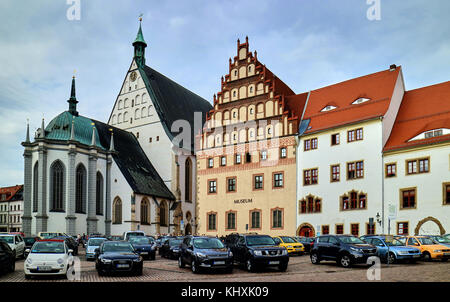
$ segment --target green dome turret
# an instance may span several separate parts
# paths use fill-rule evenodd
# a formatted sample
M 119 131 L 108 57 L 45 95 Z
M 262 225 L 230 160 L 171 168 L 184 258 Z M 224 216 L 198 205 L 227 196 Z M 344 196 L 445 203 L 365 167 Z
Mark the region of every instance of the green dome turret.
M 140 18 L 140 20 L 139 29 L 135 40 L 132 45 L 134 46 L 134 58 L 139 67 L 141 67 L 145 66 L 145 49 L 147 46 L 147 44 L 144 39 L 142 31 L 141 24 L 142 18 Z

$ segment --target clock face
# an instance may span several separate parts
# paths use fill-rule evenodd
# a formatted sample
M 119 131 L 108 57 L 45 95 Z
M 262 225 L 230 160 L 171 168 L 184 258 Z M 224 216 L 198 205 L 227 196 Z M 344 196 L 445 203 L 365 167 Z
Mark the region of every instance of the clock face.
M 130 78 L 134 83 L 135 79 L 136 81 L 137 75 L 135 71 L 133 71 L 130 76 Z

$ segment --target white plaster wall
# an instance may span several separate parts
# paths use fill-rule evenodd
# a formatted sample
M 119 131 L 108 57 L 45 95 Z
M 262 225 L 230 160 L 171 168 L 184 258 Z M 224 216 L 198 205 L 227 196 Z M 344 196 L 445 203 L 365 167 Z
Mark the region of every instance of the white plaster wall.
M 344 224 L 344 233 L 350 234 L 350 223 L 359 223 L 360 236 L 366 233 L 366 224 L 370 217 L 375 217 L 382 209 L 382 159 L 381 155 L 382 145 L 382 124 L 380 120 L 375 120 L 347 127 L 343 127 L 307 136 L 301 138 L 297 150 L 297 226 L 307 222 L 315 228 L 316 236 L 321 230 L 321 225 L 329 225 L 330 234 L 335 234 L 335 224 Z M 367 210 L 340 211 L 340 196 L 352 190 L 361 191 L 367 194 Z M 322 198 L 322 213 L 299 214 L 299 200 L 310 194 Z M 364 179 L 346 180 L 346 162 L 364 160 Z M 318 168 L 318 185 L 303 186 L 303 169 Z M 347 130 L 363 127 L 363 140 L 347 143 Z M 340 182 L 330 183 L 330 165 L 340 164 Z M 304 139 L 318 137 L 318 149 L 304 152 Z M 331 146 L 331 134 L 340 132 L 340 145 Z
M 122 235 L 126 231 L 131 231 L 131 223 L 125 223 L 124 221 L 131 221 L 131 195 L 133 192 L 130 186 L 122 174 L 115 161 L 113 160 L 111 167 L 111 219 L 112 217 L 112 209 L 113 203 L 116 197 L 120 198 L 122 202 L 122 224 L 111 224 L 111 235 Z

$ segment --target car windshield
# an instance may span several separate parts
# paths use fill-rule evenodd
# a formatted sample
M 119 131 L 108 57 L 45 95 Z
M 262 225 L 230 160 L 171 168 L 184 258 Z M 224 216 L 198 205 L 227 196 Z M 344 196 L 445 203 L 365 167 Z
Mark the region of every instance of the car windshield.
M 193 244 L 195 248 L 202 249 L 218 249 L 226 247 L 224 245 L 219 239 L 215 238 L 197 238 L 193 240 Z
M 279 237 L 282 239 L 284 243 L 297 243 L 297 241 L 295 241 L 292 237 L 284 236 Z
M 104 243 L 103 246 L 103 252 L 134 252 L 134 250 L 131 244 L 127 242 L 112 242 L 108 243 Z
M 404 246 L 405 244 L 396 239 L 392 239 L 394 240 L 391 242 L 384 241 L 386 242 L 384 243 L 388 246 Z
M 436 244 L 436 242 L 430 238 L 420 237 L 418 238 L 417 238 L 423 246 L 424 245 L 432 245 Z
M 152 242 L 150 238 L 141 236 L 134 236 L 129 239 L 129 241 L 131 244 L 140 245 L 147 245 L 152 244 Z
M 0 236 L 0 240 L 4 240 L 6 242 L 10 244 L 13 244 L 14 242 L 14 236 Z
M 432 237 L 432 238 L 439 243 L 448 244 L 450 243 L 450 239 L 442 236 L 436 236 Z
M 56 254 L 63 254 L 65 253 L 64 242 L 54 241 L 48 241 L 46 242 L 36 242 L 33 246 L 31 252 L 32 253 L 37 253 Z
M 353 236 L 340 236 L 342 237 L 338 237 L 343 243 L 352 244 L 365 244 L 365 242 L 358 238 Z
M 40 237 L 41 236 L 44 239 L 49 239 L 53 237 L 58 236 L 58 233 L 41 233 Z
M 131 233 L 127 233 L 127 238 L 130 238 L 136 236 L 144 236 L 144 234 L 139 232 L 135 232 Z
M 100 246 L 101 244 L 102 243 L 107 240 L 105 239 L 89 239 L 88 244 L 88 246 Z
M 169 245 L 170 247 L 175 246 L 180 246 L 183 241 L 182 239 L 172 239 L 174 240 L 169 240 Z
M 37 240 L 34 238 L 24 238 L 24 243 L 27 245 L 31 245 Z
M 273 239 L 269 236 L 251 236 L 247 237 L 247 243 L 249 246 L 266 245 L 276 245 Z

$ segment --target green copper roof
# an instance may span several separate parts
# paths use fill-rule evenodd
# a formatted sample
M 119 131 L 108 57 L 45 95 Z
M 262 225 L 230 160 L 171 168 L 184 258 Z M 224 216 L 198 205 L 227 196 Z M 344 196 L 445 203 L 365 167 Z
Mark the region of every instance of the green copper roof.
M 144 44 L 147 45 L 147 44 L 144 39 L 141 27 L 141 23 L 139 27 L 139 28 L 135 41 L 133 42 L 133 46 L 134 44 L 139 42 Z
M 72 114 L 68 111 L 65 111 L 54 118 L 47 126 L 45 130 L 46 131 L 45 138 L 51 140 L 67 141 L 71 139 L 72 119 L 74 122 L 74 140 L 78 142 L 90 146 L 92 141 L 93 125 L 92 120 L 82 116 L 76 116 Z M 106 150 L 100 143 L 99 139 L 99 135 L 97 129 L 95 129 L 95 146 L 96 146 L 104 150 Z

